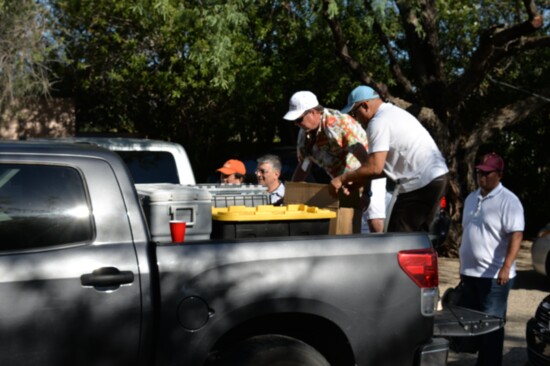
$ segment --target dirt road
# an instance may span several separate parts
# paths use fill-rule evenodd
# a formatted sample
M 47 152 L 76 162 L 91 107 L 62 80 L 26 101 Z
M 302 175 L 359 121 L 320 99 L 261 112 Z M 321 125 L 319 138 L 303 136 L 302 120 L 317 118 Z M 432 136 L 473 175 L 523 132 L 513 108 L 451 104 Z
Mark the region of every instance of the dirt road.
M 507 322 L 505 328 L 505 337 L 503 366 L 524 366 L 527 362 L 527 356 L 525 336 L 526 322 L 533 316 L 540 301 L 550 293 L 550 279 L 538 274 L 533 270 L 530 251 L 531 242 L 524 241 L 518 257 L 517 264 L 518 275 L 509 297 Z M 439 272 L 440 291 L 441 295 L 448 287 L 456 285 L 459 281 L 459 268 L 458 259 L 439 258 Z M 450 351 L 448 362 L 448 366 L 474 366 L 477 356 L 472 354 L 460 354 Z

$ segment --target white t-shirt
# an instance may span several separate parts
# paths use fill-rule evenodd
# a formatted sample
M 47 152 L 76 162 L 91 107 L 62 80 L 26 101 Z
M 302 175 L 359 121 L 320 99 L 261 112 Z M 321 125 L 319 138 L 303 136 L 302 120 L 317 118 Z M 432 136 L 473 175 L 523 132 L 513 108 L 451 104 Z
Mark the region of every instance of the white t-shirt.
M 400 184 L 400 192 L 410 192 L 424 187 L 434 179 L 448 172 L 445 161 L 435 142 L 428 132 L 413 115 L 404 110 L 389 103 L 383 103 L 368 124 L 367 131 L 369 153 L 387 151 L 387 156 L 384 168 L 385 175 Z
M 489 278 L 497 278 L 499 271 L 503 264 L 508 249 L 510 233 L 524 231 L 524 213 L 522 205 L 517 196 L 500 183 L 487 196 L 483 197 L 479 189 L 469 194 L 465 201 L 463 215 L 463 232 L 460 250 L 460 273 L 467 276 Z M 516 265 L 515 260 L 510 270 L 510 278 L 514 278 L 516 274 Z

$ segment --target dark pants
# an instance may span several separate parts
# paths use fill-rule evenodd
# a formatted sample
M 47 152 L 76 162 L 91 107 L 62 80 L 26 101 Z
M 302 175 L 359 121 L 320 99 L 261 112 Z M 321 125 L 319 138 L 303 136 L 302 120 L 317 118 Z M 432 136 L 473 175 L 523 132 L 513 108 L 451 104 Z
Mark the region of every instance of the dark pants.
M 461 279 L 464 285 L 464 289 L 463 296 L 461 300 L 461 306 L 484 312 L 491 315 L 505 319 L 507 308 L 507 302 L 510 289 L 513 287 L 513 278 L 505 285 L 498 285 L 496 279 L 471 277 L 462 275 Z M 476 366 L 502 366 L 504 335 L 504 328 L 479 336 L 479 348 Z
M 445 194 L 447 189 L 449 178 L 448 173 L 433 180 L 427 185 L 417 190 L 399 194 L 391 212 L 387 229 L 388 232 L 416 232 L 420 231 L 429 232 L 429 229 L 440 206 L 440 201 Z

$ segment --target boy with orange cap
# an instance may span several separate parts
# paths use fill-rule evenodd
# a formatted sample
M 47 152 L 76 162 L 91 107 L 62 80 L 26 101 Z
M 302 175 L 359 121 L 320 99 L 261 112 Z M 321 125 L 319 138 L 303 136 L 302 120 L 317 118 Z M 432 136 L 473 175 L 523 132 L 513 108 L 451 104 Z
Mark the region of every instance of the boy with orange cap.
M 231 159 L 226 161 L 222 167 L 216 170 L 220 173 L 220 182 L 230 184 L 243 184 L 246 173 L 246 169 L 244 164 L 241 160 Z

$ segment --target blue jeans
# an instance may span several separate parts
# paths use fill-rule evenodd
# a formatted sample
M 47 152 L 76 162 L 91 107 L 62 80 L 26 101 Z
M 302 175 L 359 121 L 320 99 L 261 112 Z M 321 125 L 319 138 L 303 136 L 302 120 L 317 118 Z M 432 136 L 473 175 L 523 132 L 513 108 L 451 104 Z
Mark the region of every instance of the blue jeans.
M 505 285 L 498 285 L 496 279 L 488 278 L 480 278 L 461 275 L 464 286 L 464 293 L 461 302 L 462 306 L 483 312 L 487 314 L 505 319 L 506 317 L 508 295 L 510 290 L 513 286 L 513 278 Z M 476 366 L 502 366 L 502 361 L 504 334 L 504 328 L 480 336 L 478 358 Z

